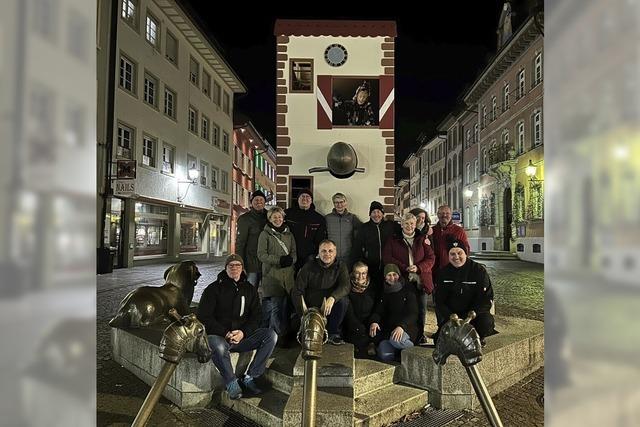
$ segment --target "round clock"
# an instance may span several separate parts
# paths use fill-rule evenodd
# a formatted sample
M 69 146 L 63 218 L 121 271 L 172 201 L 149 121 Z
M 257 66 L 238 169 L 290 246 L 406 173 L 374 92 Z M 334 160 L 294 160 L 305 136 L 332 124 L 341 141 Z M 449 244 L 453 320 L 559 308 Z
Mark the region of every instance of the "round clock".
M 346 48 L 339 44 L 332 44 L 326 48 L 325 53 L 325 59 L 328 64 L 334 67 L 338 67 L 342 65 L 346 62 L 348 54 Z

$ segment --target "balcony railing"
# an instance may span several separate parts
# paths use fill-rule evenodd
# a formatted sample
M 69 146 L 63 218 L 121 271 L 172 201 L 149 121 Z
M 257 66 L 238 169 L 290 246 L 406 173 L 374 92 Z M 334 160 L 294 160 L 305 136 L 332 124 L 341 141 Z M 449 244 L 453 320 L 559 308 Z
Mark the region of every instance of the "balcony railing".
M 513 145 L 509 143 L 510 144 L 505 144 L 491 148 L 488 153 L 489 165 L 494 165 L 505 161 L 514 159 L 516 154 Z

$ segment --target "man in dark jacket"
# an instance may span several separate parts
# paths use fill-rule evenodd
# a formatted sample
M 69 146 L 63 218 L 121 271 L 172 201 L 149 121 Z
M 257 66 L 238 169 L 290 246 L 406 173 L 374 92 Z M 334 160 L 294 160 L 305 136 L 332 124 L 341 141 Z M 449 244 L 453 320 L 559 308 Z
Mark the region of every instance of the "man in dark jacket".
M 382 252 L 388 238 L 392 236 L 399 227 L 395 222 L 384 219 L 384 209 L 381 203 L 377 201 L 373 201 L 370 206 L 369 210 L 370 220 L 360 226 L 360 229 L 356 236 L 353 249 L 354 261 L 362 260 L 369 266 L 369 275 L 373 280 L 374 285 L 379 285 L 384 282 L 383 271 L 383 257 Z M 377 294 L 381 294 L 382 288 L 374 289 Z
M 475 311 L 477 317 L 469 323 L 477 330 L 483 345 L 485 337 L 495 334 L 494 325 L 494 319 L 490 312 L 493 299 L 493 291 L 491 282 L 485 266 L 467 258 L 466 248 L 464 242 L 456 240 L 450 240 L 448 245 L 449 249 L 449 264 L 439 271 L 436 280 L 435 300 L 437 321 L 439 329 L 445 324 L 453 313 L 464 319 L 471 310 Z
M 346 297 L 350 290 L 350 282 L 348 270 L 342 262 L 336 259 L 337 251 L 335 243 L 330 240 L 324 240 L 320 243 L 318 258 L 307 261 L 298 274 L 294 288 L 290 294 L 297 313 L 301 318 L 303 314 L 302 299 L 307 306 L 321 308 L 324 300 L 324 314 L 327 318 L 327 328 L 330 342 L 336 346 L 344 343 L 341 337 L 341 329 L 348 302 Z
M 317 255 L 320 242 L 327 238 L 326 222 L 324 217 L 316 211 L 312 203 L 313 197 L 311 191 L 306 189 L 301 191 L 298 197 L 298 207 L 291 207 L 285 211 L 285 215 L 287 223 L 296 241 L 297 259 L 295 265 L 296 272 L 300 270 L 305 263 Z
M 371 317 L 370 336 L 375 338 L 378 343 L 377 355 L 383 361 L 399 360 L 401 350 L 412 346 L 418 335 L 417 323 L 418 319 L 418 307 L 415 292 L 406 285 L 404 279 L 400 275 L 400 269 L 394 264 L 387 264 L 384 269 L 385 277 L 382 296 L 378 301 L 375 311 Z
M 258 238 L 267 222 L 265 207 L 266 197 L 262 191 L 258 190 L 251 193 L 251 209 L 239 217 L 237 221 L 237 228 L 236 251 L 242 258 L 245 262 L 245 270 L 247 274 L 247 280 L 256 287 L 258 287 L 262 273 L 261 263 L 258 258 L 257 254 Z
M 352 249 L 355 238 L 361 224 L 360 218 L 347 210 L 347 197 L 342 193 L 337 193 L 332 196 L 334 207 L 331 213 L 325 216 L 328 238 L 337 244 L 338 259 L 343 262 L 350 268 L 353 263 Z
M 243 262 L 240 256 L 233 254 L 227 257 L 224 270 L 220 272 L 216 281 L 212 283 L 204 290 L 199 304 L 197 317 L 204 324 L 212 351 L 212 361 L 222 376 L 231 399 L 242 397 L 241 383 L 245 390 L 255 394 L 262 393 L 253 380 L 264 373 L 267 360 L 273 351 L 277 340 L 277 335 L 273 330 L 266 328 L 258 328 L 261 318 L 260 302 L 256 288 L 249 283 L 243 270 Z M 254 358 L 247 372 L 240 382 L 234 375 L 229 352 L 245 352 L 257 350 Z

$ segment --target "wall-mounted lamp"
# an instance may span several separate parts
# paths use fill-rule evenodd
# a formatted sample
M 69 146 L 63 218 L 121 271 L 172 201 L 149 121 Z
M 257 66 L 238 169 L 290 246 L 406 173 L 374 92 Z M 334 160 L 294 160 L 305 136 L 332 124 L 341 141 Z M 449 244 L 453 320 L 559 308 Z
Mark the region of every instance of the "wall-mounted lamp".
M 473 195 L 473 191 L 467 188 L 468 189 L 465 189 L 463 193 L 465 198 L 468 199 L 470 199 Z
M 178 191 L 178 195 L 177 200 L 179 203 L 183 203 L 191 186 L 191 185 L 196 183 L 199 177 L 199 170 L 194 167 L 189 169 L 187 174 L 188 180 L 186 181 L 178 181 L 178 184 L 185 183 L 189 184 L 188 185 L 183 196 L 179 196 L 179 189 Z
M 526 175 L 529 177 L 530 181 L 544 181 L 536 178 L 537 167 L 533 164 L 531 159 L 529 159 L 529 163 L 525 170 Z

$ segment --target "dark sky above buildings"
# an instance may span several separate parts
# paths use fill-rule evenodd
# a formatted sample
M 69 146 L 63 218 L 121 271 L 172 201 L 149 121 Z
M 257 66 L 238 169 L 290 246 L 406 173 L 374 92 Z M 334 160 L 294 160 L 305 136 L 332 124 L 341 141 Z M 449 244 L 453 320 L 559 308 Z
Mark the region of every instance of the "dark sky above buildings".
M 274 25 L 276 19 L 369 19 L 396 20 L 398 32 L 396 42 L 396 178 L 404 177 L 408 172 L 401 167 L 405 159 L 417 146 L 416 139 L 422 131 L 432 135 L 437 125 L 452 109 L 463 92 L 475 79 L 496 51 L 496 30 L 503 0 L 492 0 L 453 2 L 426 2 L 420 5 L 421 12 L 410 6 L 382 8 L 371 2 L 341 2 L 337 6 L 322 2 L 279 3 L 275 5 L 263 4 L 259 9 L 250 3 L 231 5 L 233 14 L 221 13 L 217 3 L 203 0 L 182 0 L 196 15 L 205 31 L 216 40 L 222 53 L 248 88 L 248 93 L 237 99 L 235 108 L 250 118 L 256 127 L 271 144 L 275 146 L 275 101 L 276 61 Z M 525 18 L 526 6 L 523 0 L 513 2 L 515 27 Z

